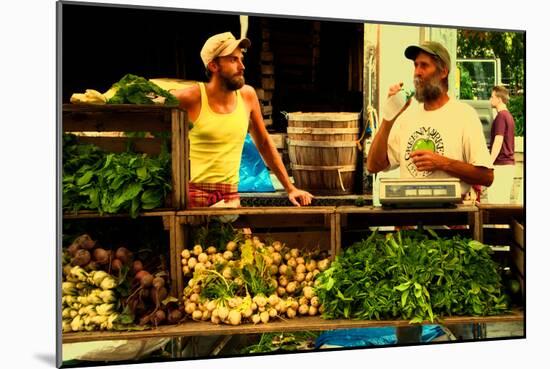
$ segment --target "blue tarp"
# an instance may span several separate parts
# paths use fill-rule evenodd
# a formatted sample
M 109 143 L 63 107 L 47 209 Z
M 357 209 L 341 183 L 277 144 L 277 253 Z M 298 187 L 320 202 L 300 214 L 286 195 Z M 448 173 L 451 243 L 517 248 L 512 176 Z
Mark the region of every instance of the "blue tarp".
M 270 177 L 269 172 L 250 135 L 247 133 L 241 159 L 240 169 L 239 173 L 240 179 L 238 189 L 239 192 L 274 192 L 275 190 Z
M 397 344 L 397 339 L 394 327 L 384 327 L 378 328 L 374 327 L 372 328 L 362 328 L 338 330 L 326 332 L 320 335 L 316 340 L 315 347 L 318 348 L 324 345 L 347 347 L 361 347 Z M 421 342 L 428 342 L 444 334 L 443 329 L 438 325 L 423 325 L 422 330 Z

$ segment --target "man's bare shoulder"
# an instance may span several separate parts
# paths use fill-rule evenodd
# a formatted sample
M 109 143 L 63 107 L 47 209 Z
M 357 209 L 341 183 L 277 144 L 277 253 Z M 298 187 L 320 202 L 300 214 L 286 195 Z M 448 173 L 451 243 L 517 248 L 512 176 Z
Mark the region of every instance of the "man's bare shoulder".
M 176 90 L 172 90 L 171 93 L 179 100 L 180 104 L 179 107 L 188 110 L 193 109 L 193 107 L 200 103 L 201 99 L 201 92 L 198 83 L 185 88 Z
M 252 99 L 257 96 L 255 89 L 252 86 L 248 85 L 245 84 L 241 89 L 241 94 L 247 99 Z

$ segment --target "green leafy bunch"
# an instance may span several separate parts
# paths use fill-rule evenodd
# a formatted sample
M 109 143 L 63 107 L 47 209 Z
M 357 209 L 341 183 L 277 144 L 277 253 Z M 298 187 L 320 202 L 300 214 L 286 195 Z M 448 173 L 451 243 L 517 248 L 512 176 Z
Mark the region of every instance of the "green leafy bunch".
M 126 74 L 121 80 L 113 84 L 112 88 L 117 88 L 116 94 L 107 101 L 108 104 L 154 104 L 153 98 L 154 99 L 159 96 L 166 98 L 163 105 L 172 106 L 177 106 L 179 103 L 177 99 L 169 92 L 161 88 L 155 84 L 142 77 L 131 74 Z
M 320 333 L 316 332 L 305 331 L 303 332 L 271 332 L 262 334 L 258 342 L 257 343 L 246 347 L 242 349 L 241 354 L 276 352 L 278 351 L 285 352 L 293 352 L 299 350 L 312 350 L 315 346 L 315 342 Z
M 330 319 L 342 318 L 361 319 L 406 319 L 413 323 L 419 323 L 428 320 L 432 322 L 439 316 L 462 315 L 494 315 L 509 311 L 508 304 L 509 298 L 504 292 L 497 264 L 491 258 L 491 249 L 482 243 L 457 236 L 449 239 L 441 238 L 431 229 L 428 233 L 420 231 L 404 231 L 382 235 L 374 232 L 365 240 L 355 243 L 333 262 L 330 268 L 318 275 L 316 291 L 325 309 L 322 317 Z
M 162 206 L 171 189 L 170 154 L 163 150 L 158 157 L 150 157 L 146 154 L 127 152 L 117 154 L 113 153 L 104 153 L 94 145 L 80 145 L 67 137 L 64 149 L 63 178 L 63 210 L 76 211 L 81 209 L 96 210 L 100 213 L 112 213 L 129 212 L 132 217 L 137 217 L 140 210 L 149 210 Z

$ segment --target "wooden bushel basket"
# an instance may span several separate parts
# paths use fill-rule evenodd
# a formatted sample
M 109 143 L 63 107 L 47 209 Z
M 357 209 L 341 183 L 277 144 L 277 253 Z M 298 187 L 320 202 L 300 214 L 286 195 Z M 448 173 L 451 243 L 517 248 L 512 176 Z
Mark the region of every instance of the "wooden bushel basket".
M 340 112 L 332 113 L 308 113 L 296 112 L 287 114 L 288 126 L 287 130 L 288 150 L 292 172 L 296 186 L 317 195 L 339 195 L 352 193 L 357 160 L 357 154 L 358 150 L 356 144 L 360 130 L 359 123 L 359 113 Z

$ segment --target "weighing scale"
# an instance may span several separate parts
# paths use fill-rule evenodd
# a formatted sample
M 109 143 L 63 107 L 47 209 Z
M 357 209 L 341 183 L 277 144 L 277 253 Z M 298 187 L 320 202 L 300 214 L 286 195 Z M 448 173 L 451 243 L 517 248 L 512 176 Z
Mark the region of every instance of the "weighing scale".
M 383 206 L 406 207 L 426 207 L 451 206 L 462 201 L 460 181 L 456 178 L 442 179 L 404 179 L 380 178 L 379 196 L 380 202 Z

